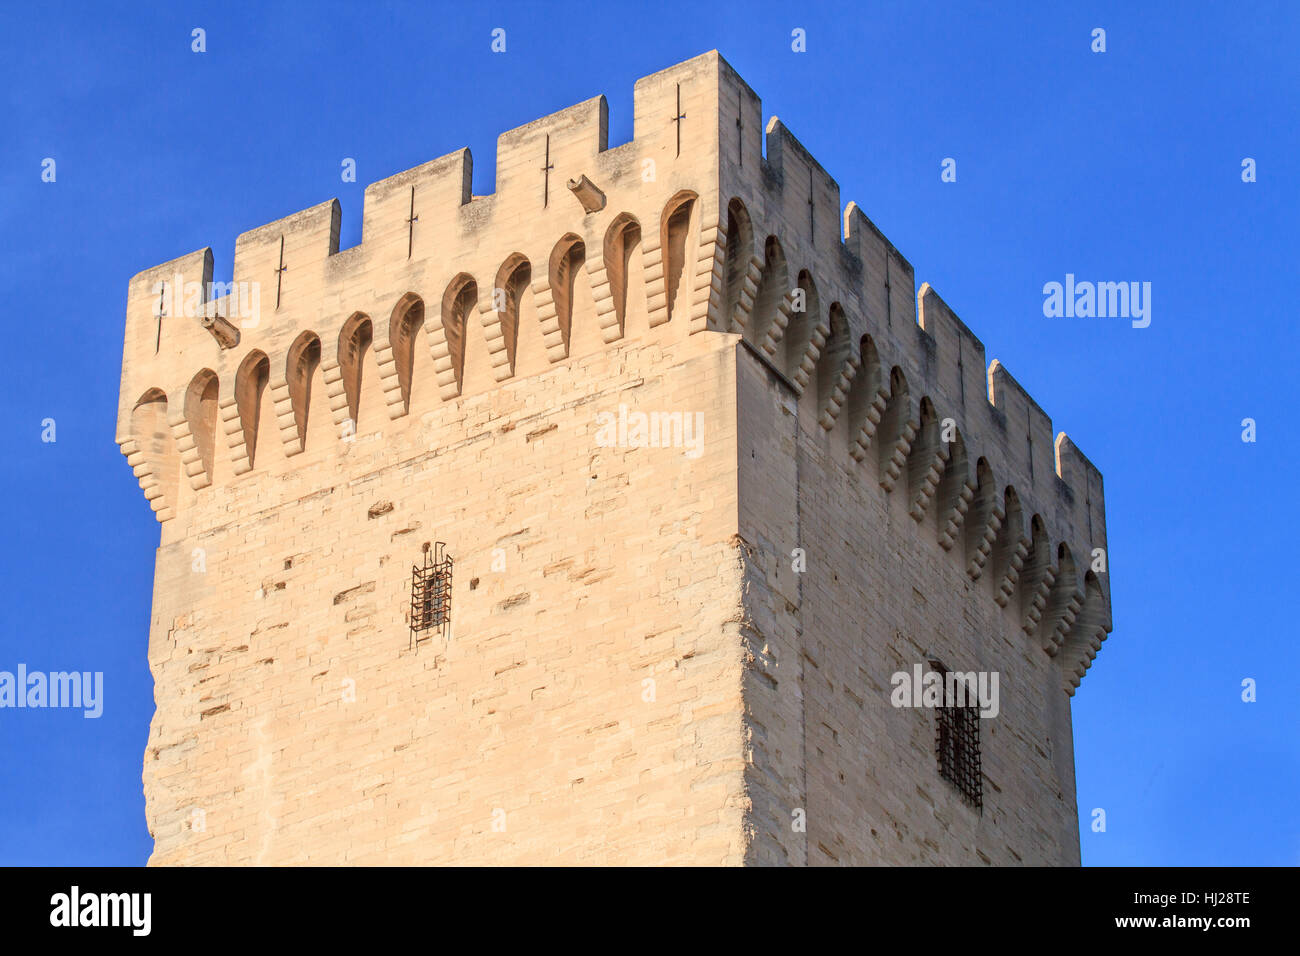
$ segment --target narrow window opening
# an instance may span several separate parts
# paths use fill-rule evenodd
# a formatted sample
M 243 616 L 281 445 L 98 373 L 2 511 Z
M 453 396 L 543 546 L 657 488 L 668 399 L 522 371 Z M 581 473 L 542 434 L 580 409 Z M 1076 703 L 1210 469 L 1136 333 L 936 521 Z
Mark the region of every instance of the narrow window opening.
M 936 750 L 940 775 L 954 786 L 968 805 L 982 812 L 982 780 L 979 725 L 980 715 L 974 687 L 968 687 L 964 695 L 955 694 L 955 681 L 949 681 L 947 668 L 938 660 L 930 660 L 930 667 L 944 678 L 943 704 L 937 710 L 936 735 Z
M 412 574 L 410 619 L 410 646 L 418 649 L 419 641 L 431 637 L 433 631 L 445 637 L 451 621 L 451 596 L 453 561 L 445 550 L 445 543 L 437 541 L 435 550 L 431 551 L 428 542 L 424 546 L 424 565 L 413 565 Z

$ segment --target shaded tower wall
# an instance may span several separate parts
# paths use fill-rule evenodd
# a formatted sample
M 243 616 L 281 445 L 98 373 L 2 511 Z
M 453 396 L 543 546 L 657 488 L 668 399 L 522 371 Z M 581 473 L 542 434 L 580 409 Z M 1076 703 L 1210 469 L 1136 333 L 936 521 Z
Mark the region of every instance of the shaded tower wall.
M 738 473 L 745 619 L 739 628 L 748 663 L 745 684 L 751 843 L 747 860 L 760 863 L 1079 863 L 1069 699 L 1110 628 L 1108 575 L 1091 570 L 1106 545 L 1102 476 L 1026 393 L 927 284 L 916 289 L 912 267 L 852 202 L 841 212 L 839 186 L 775 116 L 765 123 L 759 98 L 728 68 L 720 89 L 720 184 L 727 248 L 722 315 L 737 335 Z M 893 675 L 934 661 L 954 671 L 998 675 L 1000 712 L 981 722 L 982 806 L 973 806 L 938 770 L 935 709 L 892 706 Z

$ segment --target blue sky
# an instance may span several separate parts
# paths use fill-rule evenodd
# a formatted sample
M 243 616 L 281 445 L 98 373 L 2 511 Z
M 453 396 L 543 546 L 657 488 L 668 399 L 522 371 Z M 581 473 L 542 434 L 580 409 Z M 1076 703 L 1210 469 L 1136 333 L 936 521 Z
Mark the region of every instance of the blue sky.
M 0 710 L 0 864 L 141 864 L 149 855 L 140 772 L 154 702 L 146 652 L 157 525 L 113 439 L 127 280 L 141 270 L 210 244 L 218 280 L 229 280 L 236 234 L 335 196 L 343 203 L 343 247 L 358 242 L 364 185 L 468 144 L 475 156 L 474 193 L 492 192 L 497 134 L 602 92 L 609 98 L 611 145 L 630 139 L 635 79 L 716 47 L 806 146 L 932 285 L 1105 474 L 1115 630 L 1073 701 L 1083 862 L 1090 865 L 1300 863 L 1298 710 L 1294 617 L 1286 604 L 1295 588 L 1283 486 L 1298 465 L 1293 432 L 1300 333 L 1279 293 L 1296 282 L 1300 7 L 1286 3 L 865 4 L 713 3 L 477 5 L 469 12 L 425 4 L 162 4 L 150 8 L 9 4 L 0 15 L 0 92 L 5 104 L 0 150 L 0 287 L 10 359 L 0 380 L 7 454 L 0 476 L 6 537 L 0 669 L 103 671 L 106 709 L 98 721 L 69 710 Z M 1152 325 L 1141 330 L 1121 320 L 1044 318 L 1042 285 L 1066 276 L 1152 283 Z M 340 182 L 342 158 L 357 159 L 358 183 Z M 507 53 L 489 51 L 492 28 L 507 29 Z M 957 183 L 940 182 L 943 158 L 957 159 Z M 1106 833 L 1087 827 L 1093 807 L 1107 810 Z M 1257 703 L 1241 701 L 1242 679 L 1257 680 Z M 1256 159 L 1258 182 L 1242 183 L 1243 158 Z M 792 29 L 806 30 L 807 53 L 791 52 Z M 1093 28 L 1106 29 L 1106 53 L 1090 51 Z M 207 53 L 191 52 L 193 28 L 206 30 Z M 1244 417 L 1257 420 L 1258 441 L 1241 441 Z M 41 182 L 43 158 L 56 159 L 56 182 Z M 56 442 L 40 440 L 45 418 L 56 420 Z

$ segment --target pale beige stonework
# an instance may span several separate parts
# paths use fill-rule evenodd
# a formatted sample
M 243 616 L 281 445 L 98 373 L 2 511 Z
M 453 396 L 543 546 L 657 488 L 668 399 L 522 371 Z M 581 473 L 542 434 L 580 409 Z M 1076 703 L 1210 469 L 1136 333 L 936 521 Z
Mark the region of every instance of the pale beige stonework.
M 1108 574 L 1089 571 L 1106 545 L 1101 476 L 944 304 L 853 203 L 841 214 L 838 187 L 776 119 L 764 129 L 759 99 L 715 52 L 637 82 L 633 141 L 608 149 L 603 96 L 500 136 L 494 195 L 471 196 L 469 151 L 460 151 L 368 187 L 361 245 L 339 251 L 338 203 L 326 203 L 238 237 L 232 277 L 258 287 L 261 313 L 244 322 L 228 296 L 183 306 L 176 290 L 212 277 L 206 249 L 139 274 L 130 282 L 117 437 L 161 523 L 149 647 L 157 704 L 143 770 L 154 864 L 589 863 L 593 864 L 1078 863 L 1070 697 L 1110 628 Z M 982 722 L 984 808 L 972 810 L 936 769 L 933 710 L 891 707 L 890 675 L 936 656 L 955 669 L 1000 672 L 1001 714 Z M 408 646 L 411 573 L 426 543 L 442 541 L 455 561 L 451 627 Z M 609 447 L 597 416 L 627 412 L 702 414 L 700 447 Z

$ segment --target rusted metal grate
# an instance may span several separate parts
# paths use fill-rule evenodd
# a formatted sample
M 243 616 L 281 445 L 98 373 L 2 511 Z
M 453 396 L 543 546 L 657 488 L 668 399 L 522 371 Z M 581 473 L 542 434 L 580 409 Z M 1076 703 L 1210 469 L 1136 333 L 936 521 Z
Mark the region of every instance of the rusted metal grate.
M 435 550 L 431 552 L 428 543 L 424 547 L 424 566 L 413 566 L 412 573 L 410 620 L 411 645 L 417 646 L 421 636 L 435 630 L 444 637 L 451 621 L 451 598 L 453 563 L 452 558 L 446 554 L 444 542 L 437 542 Z
M 946 668 L 937 661 L 930 661 L 930 666 L 944 678 L 944 704 L 937 709 L 936 748 L 940 775 L 956 787 L 965 801 L 974 808 L 982 810 L 982 780 L 979 725 L 980 718 L 978 704 L 970 706 L 958 706 L 951 692 Z M 973 687 L 965 699 L 971 702 L 974 698 Z

